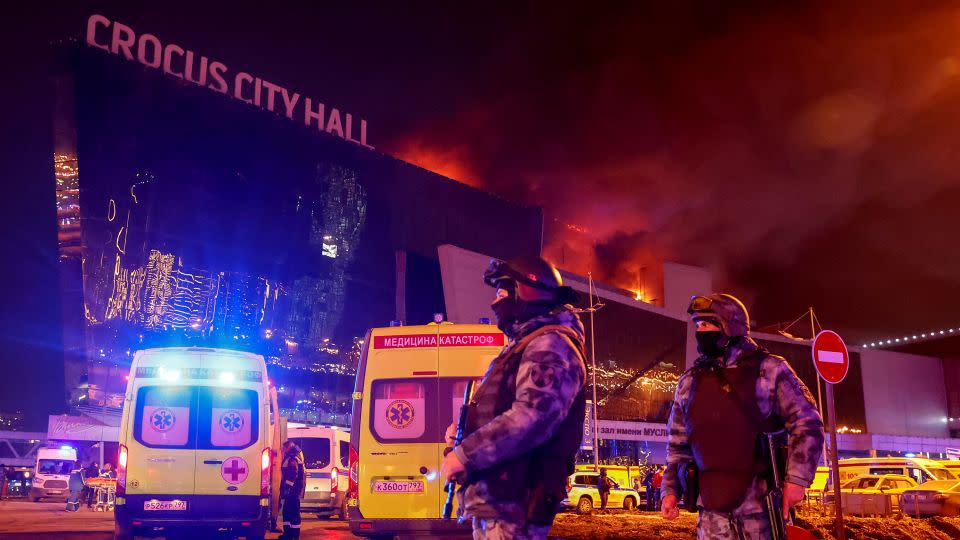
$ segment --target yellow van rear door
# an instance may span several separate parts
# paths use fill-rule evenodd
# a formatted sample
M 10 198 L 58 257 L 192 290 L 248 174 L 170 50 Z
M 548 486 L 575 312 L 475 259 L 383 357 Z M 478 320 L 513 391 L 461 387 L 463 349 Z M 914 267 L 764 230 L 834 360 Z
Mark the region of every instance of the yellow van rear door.
M 361 513 L 367 518 L 436 518 L 440 516 L 439 500 L 441 489 L 437 451 L 446 425 L 441 426 L 436 414 L 438 358 L 437 351 L 437 326 L 376 329 L 372 334 L 366 360 L 363 407 L 360 424 L 358 496 Z
M 130 419 L 128 446 L 127 491 L 129 495 L 179 495 L 192 494 L 194 490 L 195 472 L 194 448 L 196 444 L 198 399 L 196 387 L 146 382 L 135 390 L 135 408 Z
M 256 389 L 237 386 L 198 386 L 198 430 L 196 460 L 196 495 L 259 495 L 261 478 L 261 453 L 266 444 L 265 440 L 261 442 L 261 397 Z
M 451 424 L 458 421 L 467 381 L 472 379 L 478 385 L 493 358 L 497 356 L 504 346 L 505 336 L 493 325 L 441 325 L 439 340 L 439 367 L 438 371 L 440 396 L 438 400 L 438 416 L 444 429 Z M 446 447 L 445 442 L 437 446 L 437 461 L 442 461 Z M 442 506 L 446 500 L 446 493 L 441 489 L 438 504 Z M 454 498 L 454 515 L 456 515 L 456 498 Z

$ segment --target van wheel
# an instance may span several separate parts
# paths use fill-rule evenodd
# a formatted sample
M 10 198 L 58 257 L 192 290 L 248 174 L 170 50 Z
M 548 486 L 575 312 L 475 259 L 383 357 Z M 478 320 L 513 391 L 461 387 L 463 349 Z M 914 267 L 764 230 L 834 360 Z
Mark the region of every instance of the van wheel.
M 632 497 L 625 497 L 623 505 L 625 510 L 631 511 L 636 508 L 637 504 L 636 500 Z
M 593 507 L 593 503 L 591 498 L 587 496 L 582 496 L 578 502 L 577 509 L 578 514 L 588 514 L 592 513 Z

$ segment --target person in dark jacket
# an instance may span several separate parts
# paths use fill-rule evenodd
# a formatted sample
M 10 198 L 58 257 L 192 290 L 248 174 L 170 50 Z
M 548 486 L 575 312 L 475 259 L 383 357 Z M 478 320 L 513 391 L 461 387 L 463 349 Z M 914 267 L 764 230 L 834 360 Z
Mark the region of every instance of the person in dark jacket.
M 70 492 L 66 504 L 65 510 L 69 512 L 79 511 L 80 506 L 80 501 L 81 497 L 84 493 L 84 482 L 83 478 L 84 470 L 80 467 L 80 463 L 76 462 L 74 467 L 70 473 L 68 484 Z
M 282 507 L 283 533 L 279 538 L 283 540 L 294 540 L 300 538 L 301 521 L 300 510 L 300 502 L 305 493 L 305 469 L 302 451 L 294 442 L 289 440 L 283 444 L 283 459 L 281 467 L 282 478 L 281 479 L 280 494 L 282 501 Z
M 653 479 L 656 469 L 655 465 L 647 471 L 644 477 L 642 484 L 645 488 L 646 504 L 646 510 L 654 510 L 657 504 L 653 485 Z
M 83 478 L 85 486 L 83 490 L 83 497 L 88 509 L 92 509 L 95 497 L 95 490 L 86 485 L 86 480 L 99 477 L 101 472 L 99 465 L 95 462 L 91 462 L 89 466 L 83 469 Z
M 597 479 L 597 487 L 601 503 L 601 509 L 605 511 L 610 491 L 614 484 L 613 480 L 609 477 L 605 468 L 601 468 L 600 473 Z

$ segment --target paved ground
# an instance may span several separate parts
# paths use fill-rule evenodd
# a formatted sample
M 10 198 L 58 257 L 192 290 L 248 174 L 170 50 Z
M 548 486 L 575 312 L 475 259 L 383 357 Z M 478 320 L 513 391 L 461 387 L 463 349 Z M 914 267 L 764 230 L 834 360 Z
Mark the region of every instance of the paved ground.
M 32 540 L 36 539 L 49 540 L 112 540 L 113 522 L 113 512 L 93 512 L 84 508 L 77 512 L 64 512 L 64 503 L 45 502 L 37 503 L 25 501 L 0 501 L 0 540 Z M 336 520 L 321 520 L 305 515 L 302 532 L 303 538 L 334 539 L 354 539 L 346 523 Z M 268 538 L 275 539 L 279 534 L 268 534 Z

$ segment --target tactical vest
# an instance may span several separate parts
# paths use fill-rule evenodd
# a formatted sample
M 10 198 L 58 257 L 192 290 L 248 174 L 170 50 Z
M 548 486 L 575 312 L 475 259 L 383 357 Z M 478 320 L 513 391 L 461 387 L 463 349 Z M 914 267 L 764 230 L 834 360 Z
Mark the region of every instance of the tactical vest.
M 574 472 L 575 456 L 582 442 L 586 397 L 585 384 L 577 394 L 569 411 L 553 436 L 539 446 L 509 460 L 469 475 L 462 488 L 483 479 L 491 496 L 500 501 L 521 501 L 558 506 L 564 497 L 567 477 Z M 549 333 L 555 333 L 567 340 L 583 362 L 586 357 L 579 336 L 573 329 L 560 325 L 549 325 L 537 329 L 507 348 L 493 361 L 483 381 L 469 403 L 465 435 L 469 435 L 510 409 L 515 400 L 516 388 L 516 376 L 521 358 L 527 346 L 536 338 Z M 528 519 L 532 513 L 528 508 Z
M 764 418 L 757 403 L 756 387 L 762 361 L 769 353 L 761 348 L 739 360 L 735 367 L 694 367 L 688 412 L 689 440 L 700 477 L 699 483 L 701 503 L 706 510 L 730 513 L 742 504 L 754 479 L 767 471 L 770 462 L 763 456 L 762 433 L 782 430 L 782 423 L 772 415 Z

